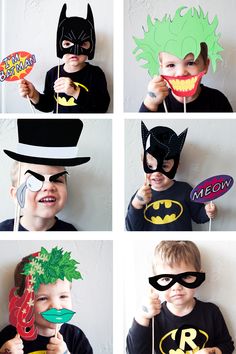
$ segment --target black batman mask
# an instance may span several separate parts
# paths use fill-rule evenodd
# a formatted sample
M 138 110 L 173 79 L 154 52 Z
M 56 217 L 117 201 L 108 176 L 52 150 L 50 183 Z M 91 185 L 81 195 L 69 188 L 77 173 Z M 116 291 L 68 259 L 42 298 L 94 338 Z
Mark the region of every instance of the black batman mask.
M 93 59 L 95 50 L 95 42 L 96 42 L 93 16 L 91 8 L 89 4 L 87 6 L 87 17 L 86 19 L 79 17 L 66 17 L 66 12 L 67 6 L 64 4 L 60 15 L 57 32 L 57 57 L 62 58 L 64 54 L 84 55 L 88 56 L 89 60 Z M 63 47 L 62 42 L 65 41 L 71 42 L 70 46 Z M 86 42 L 89 42 L 89 47 L 82 45 Z
M 155 127 L 149 131 L 143 122 L 141 122 L 141 128 L 143 145 L 144 151 L 143 164 L 144 172 L 149 173 L 159 172 L 171 179 L 173 179 L 176 173 L 178 167 L 180 156 L 181 151 L 183 147 L 187 133 L 187 129 L 182 132 L 179 136 L 170 128 L 161 126 Z M 150 167 L 147 158 L 148 153 L 153 156 L 156 161 L 156 167 Z M 168 170 L 163 167 L 164 161 L 170 160 L 173 159 L 174 163 L 172 167 Z

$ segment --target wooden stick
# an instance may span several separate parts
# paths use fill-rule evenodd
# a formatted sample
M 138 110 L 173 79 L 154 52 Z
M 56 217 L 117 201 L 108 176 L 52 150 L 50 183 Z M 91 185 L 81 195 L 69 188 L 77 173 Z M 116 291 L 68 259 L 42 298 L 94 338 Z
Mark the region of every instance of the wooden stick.
M 154 317 L 152 317 L 152 354 L 155 354 L 155 346 L 154 331 Z
M 58 78 L 59 80 L 60 74 L 60 57 L 58 63 L 57 80 Z M 58 105 L 59 107 L 58 101 L 59 97 L 59 93 L 57 93 L 57 97 L 56 110 L 57 115 L 58 113 Z
M 184 97 L 184 113 L 186 113 L 186 97 Z
M 17 199 L 16 203 L 15 210 L 14 222 L 13 231 L 16 231 L 16 233 L 19 229 L 20 213 L 21 209 Z M 18 188 L 20 185 L 21 169 L 21 162 L 19 162 L 18 171 L 17 184 L 16 188 Z
M 210 218 L 209 223 L 209 233 L 211 231 L 212 225 L 212 218 Z M 211 200 L 210 202 L 211 208 L 213 204 Z
M 29 96 L 28 95 L 26 96 L 30 106 L 30 108 L 33 114 L 35 114 L 35 112 L 34 108 L 31 103 Z
M 59 325 L 57 322 L 56 327 L 55 334 L 55 338 L 57 338 L 58 333 L 59 329 Z
M 165 111 L 165 113 L 168 113 L 168 111 L 165 100 L 164 98 L 163 103 Z

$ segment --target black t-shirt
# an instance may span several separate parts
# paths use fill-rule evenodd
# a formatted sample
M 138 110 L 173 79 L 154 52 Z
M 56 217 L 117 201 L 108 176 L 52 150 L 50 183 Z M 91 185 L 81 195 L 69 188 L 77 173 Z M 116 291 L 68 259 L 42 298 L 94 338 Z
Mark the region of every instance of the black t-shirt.
M 54 225 L 48 230 L 46 231 L 77 231 L 75 227 L 71 224 L 64 221 L 60 220 L 56 217 L 56 221 Z M 8 219 L 0 223 L 0 231 L 13 231 L 14 223 L 14 219 Z M 19 225 L 19 231 L 29 231 L 20 224 Z
M 154 333 L 155 353 L 158 354 L 176 353 L 181 354 L 189 353 L 195 350 L 194 352 L 203 348 L 212 347 L 217 347 L 221 350 L 223 354 L 232 354 L 234 350 L 234 346 L 223 317 L 219 309 L 216 305 L 197 300 L 193 309 L 189 314 L 182 317 L 174 315 L 169 311 L 165 301 L 162 305 L 161 313 L 154 318 Z M 130 354 L 151 354 L 152 332 L 151 321 L 149 327 L 145 327 L 140 325 L 134 320 L 133 324 L 127 336 L 127 352 Z
M 232 108 L 228 100 L 224 94 L 217 90 L 212 88 L 207 87 L 201 84 L 201 90 L 200 94 L 197 99 L 189 103 L 187 103 L 186 108 L 186 112 L 233 112 Z M 169 88 L 169 95 L 165 99 L 166 104 L 168 112 L 184 112 L 184 105 L 178 101 L 176 99 L 173 95 L 171 90 Z M 142 112 L 150 112 L 143 102 L 139 111 Z M 165 112 L 163 103 L 158 106 L 158 112 Z
M 135 209 L 131 203 L 136 193 L 133 196 L 128 207 L 126 218 L 126 227 L 128 231 L 192 231 L 192 220 L 197 223 L 204 223 L 210 220 L 209 219 L 206 214 L 204 204 L 192 202 L 190 199 L 190 193 L 192 188 L 188 183 L 184 182 L 174 181 L 174 184 L 166 190 L 159 192 L 152 189 L 152 200 L 142 209 Z
M 68 350 L 71 354 L 93 354 L 92 348 L 88 340 L 85 335 L 81 329 L 73 325 L 69 324 L 63 324 L 61 327 L 60 332 L 63 337 L 63 339 L 67 346 Z M 46 337 L 40 335 L 39 334 L 35 340 L 29 341 L 23 340 L 24 350 L 24 354 L 38 353 L 42 354 L 46 354 L 46 347 L 49 342 L 50 337 Z M 15 337 L 16 333 L 16 328 L 10 325 L 3 329 L 0 333 L 0 348 L 7 341 Z
M 64 70 L 64 65 L 60 65 L 60 77 L 69 77 L 74 83 L 76 85 L 80 87 L 80 93 L 77 99 L 62 93 L 59 94 L 59 98 L 58 113 L 105 113 L 108 108 L 110 100 L 105 75 L 100 67 L 86 63 L 85 67 L 79 71 L 73 73 L 69 73 Z M 56 66 L 51 69 L 47 72 L 45 81 L 44 94 L 40 94 L 39 103 L 33 106 L 37 109 L 44 112 L 49 112 L 53 111 L 55 114 L 57 103 L 56 104 L 57 95 L 53 88 L 58 76 L 58 67 Z

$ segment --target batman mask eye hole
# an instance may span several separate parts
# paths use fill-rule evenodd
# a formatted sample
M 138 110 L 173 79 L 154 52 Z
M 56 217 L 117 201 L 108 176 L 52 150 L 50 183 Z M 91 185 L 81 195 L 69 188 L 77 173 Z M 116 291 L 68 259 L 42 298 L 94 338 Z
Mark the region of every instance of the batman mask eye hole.
M 73 46 L 74 44 L 74 43 L 68 40 L 63 40 L 62 43 L 62 47 L 65 48 L 69 48 Z
M 147 153 L 146 158 L 147 165 L 149 169 L 155 171 L 157 169 L 158 163 L 157 161 L 151 154 Z
M 82 43 L 81 46 L 81 47 L 85 49 L 89 49 L 91 45 L 89 41 L 86 41 Z

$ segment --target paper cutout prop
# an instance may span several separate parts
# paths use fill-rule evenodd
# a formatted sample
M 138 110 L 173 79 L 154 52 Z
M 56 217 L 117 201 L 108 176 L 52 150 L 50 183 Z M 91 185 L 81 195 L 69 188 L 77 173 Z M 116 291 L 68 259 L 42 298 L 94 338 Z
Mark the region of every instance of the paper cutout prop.
M 189 53 L 193 53 L 195 59 L 198 57 L 201 51 L 201 43 L 206 43 L 208 50 L 208 56 L 210 59 L 212 65 L 213 71 L 216 71 L 216 64 L 217 60 L 223 60 L 220 53 L 223 49 L 218 42 L 220 35 L 215 32 L 218 25 L 218 20 L 216 15 L 211 23 L 208 18 L 208 14 L 204 15 L 203 10 L 199 6 L 199 11 L 194 7 L 189 9 L 183 14 L 184 10 L 188 7 L 182 6 L 177 9 L 174 17 L 171 20 L 171 16 L 165 15 L 162 20 L 155 19 L 153 23 L 150 16 L 147 17 L 147 31 L 144 30 L 144 38 L 141 39 L 134 37 L 136 47 L 133 53 L 136 57 L 136 61 L 143 60 L 146 62 L 143 66 L 148 72 L 151 77 L 159 73 L 160 67 L 158 57 L 161 52 L 166 52 L 182 59 Z
M 201 79 L 202 77 L 205 73 L 205 70 L 197 75 L 191 76 L 192 75 L 184 76 L 171 76 L 161 75 L 168 83 L 174 94 L 181 97 L 185 97 L 192 96 L 195 94 L 198 87 Z
M 71 319 L 75 313 L 76 312 L 64 308 L 60 310 L 54 309 L 56 308 L 52 308 L 48 310 L 41 313 L 42 317 L 49 322 L 54 323 L 65 323 L 71 320 Z
M 154 276 L 149 278 L 149 283 L 156 289 L 160 291 L 164 291 L 172 287 L 177 282 L 183 286 L 187 288 L 192 289 L 199 287 L 205 280 L 205 273 L 201 272 L 183 272 L 185 273 L 173 274 L 162 274 Z
M 31 72 L 36 61 L 35 55 L 33 55 L 27 52 L 23 51 L 19 51 L 11 54 L 4 58 L 2 62 L 0 64 L 0 82 L 7 81 L 16 81 L 22 79 Z
M 9 320 L 11 325 L 15 326 L 17 331 L 24 340 L 33 340 L 37 338 L 37 329 L 34 323 L 35 319 L 34 314 L 34 310 L 35 292 L 37 292 L 41 284 L 54 284 L 59 279 L 63 280 L 66 279 L 70 282 L 74 279 L 82 279 L 81 273 L 76 269 L 78 262 L 71 258 L 71 253 L 57 247 L 52 248 L 51 252 L 48 252 L 43 246 L 40 251 L 41 252 L 36 253 L 29 257 L 29 262 L 25 263 L 22 274 L 25 276 L 25 285 L 23 294 L 20 297 L 17 292 L 19 288 L 15 287 L 10 291 L 9 300 Z
M 179 136 L 171 129 L 167 127 L 159 126 L 153 128 L 149 131 L 146 126 L 142 121 L 141 124 L 141 130 L 142 138 L 144 153 L 143 162 L 143 166 L 145 173 L 149 173 L 160 172 L 168 177 L 168 178 L 173 179 L 176 173 L 178 167 L 180 156 L 181 151 L 183 147 L 186 137 L 187 133 L 187 129 L 182 132 Z M 153 169 L 150 168 L 147 159 L 147 154 L 151 155 L 156 159 L 157 163 L 157 167 Z M 170 159 L 174 159 L 174 164 L 172 168 L 167 172 L 163 167 L 163 162 Z
M 230 190 L 234 182 L 233 178 L 231 176 L 227 175 L 218 175 L 209 178 L 203 181 L 199 184 L 191 191 L 190 195 L 190 199 L 194 202 L 201 203 L 205 203 L 211 201 L 220 197 Z
M 87 17 L 86 19 L 79 17 L 66 17 L 66 11 L 67 7 L 65 3 L 62 8 L 59 20 L 57 32 L 57 57 L 62 58 L 64 54 L 84 55 L 88 56 L 89 60 L 93 59 L 95 50 L 95 44 L 96 40 L 95 35 L 94 21 L 92 12 L 91 8 L 89 4 L 87 6 Z M 89 41 L 89 46 L 84 43 Z M 62 44 L 65 40 L 64 45 Z
M 174 222 L 182 215 L 183 211 L 183 206 L 178 201 L 170 200 L 159 200 L 154 202 L 147 205 L 144 211 L 144 218 L 149 222 L 156 225 L 161 225 L 170 223 Z
M 58 166 L 74 166 L 86 163 L 90 160 L 90 157 L 78 157 L 77 146 L 83 127 L 83 122 L 79 119 L 17 119 L 18 131 L 18 137 L 19 141 L 16 152 L 5 150 L 4 151 L 9 157 L 17 161 L 35 164 Z
M 54 183 L 58 181 L 60 177 L 68 173 L 67 171 L 63 171 L 53 175 L 42 175 L 30 170 L 28 170 L 24 173 L 30 173 L 31 175 L 26 180 L 23 184 L 21 184 L 17 190 L 16 197 L 17 195 L 17 200 L 21 208 L 24 208 L 25 202 L 25 194 L 27 189 L 28 189 L 33 192 L 36 192 L 40 190 L 43 186 L 45 180 L 49 182 Z M 56 201 L 51 198 L 51 197 L 49 198 L 43 198 L 46 200 L 41 200 L 38 202 L 44 202 L 48 203 L 50 202 L 54 202 Z

